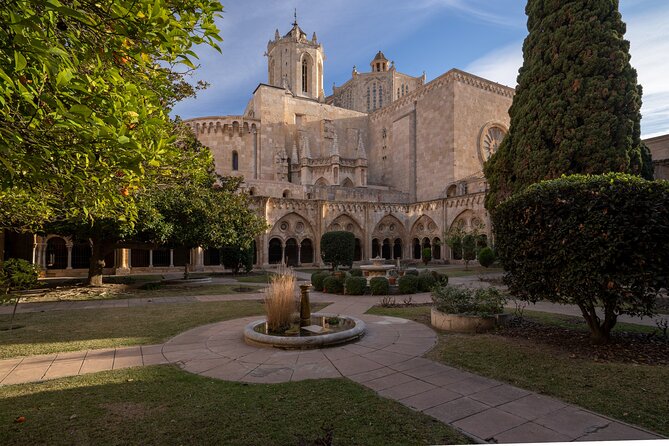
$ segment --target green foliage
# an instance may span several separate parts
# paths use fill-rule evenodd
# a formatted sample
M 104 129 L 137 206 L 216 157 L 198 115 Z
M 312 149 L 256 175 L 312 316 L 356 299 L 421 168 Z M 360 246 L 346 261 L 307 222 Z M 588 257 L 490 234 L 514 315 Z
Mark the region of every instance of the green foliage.
M 435 280 L 436 284 L 443 285 L 447 285 L 449 280 L 448 276 L 446 274 L 437 272 L 438 271 L 432 271 L 431 273 Z
M 339 266 L 352 266 L 355 253 L 355 236 L 351 233 L 347 231 L 331 231 L 322 235 L 321 240 L 321 257 L 325 263 L 330 263 L 333 269 Z
M 17 226 L 31 228 L 43 222 L 51 215 L 64 219 L 79 215 L 88 220 L 115 217 L 129 194 L 147 184 L 146 169 L 161 166 L 175 153 L 174 138 L 170 132 L 169 109 L 176 101 L 194 94 L 196 88 L 183 81 L 183 71 L 195 68 L 193 46 L 203 44 L 216 48 L 220 39 L 214 21 L 221 14 L 222 6 L 216 0 L 111 0 L 107 2 L 62 2 L 47 0 L 16 0 L 0 3 L 0 164 L 0 217 L 7 216 L 4 198 L 19 190 L 19 197 L 39 197 L 44 205 L 38 206 L 28 198 L 26 206 L 12 206 L 20 212 L 0 221 L 0 227 Z M 122 216 L 132 221 L 138 215 L 130 213 Z
M 418 291 L 423 292 L 430 291 L 433 286 L 437 283 L 435 276 L 429 271 L 424 271 L 419 274 L 418 279 Z
M 452 314 L 457 314 L 487 317 L 502 313 L 506 298 L 498 289 L 491 287 L 485 289 L 481 288 L 474 290 L 451 286 L 440 286 L 434 288 L 432 292 L 432 298 L 436 308 L 443 313 Z
M 383 277 L 372 277 L 369 283 L 370 291 L 372 295 L 387 295 L 389 292 L 389 283 L 387 278 Z
M 466 266 L 468 266 L 469 262 L 476 259 L 476 247 L 477 237 L 472 234 L 467 234 L 462 237 L 462 258 L 465 262 Z
M 523 45 L 524 62 L 518 76 L 518 86 L 509 112 L 511 120 L 509 132 L 496 152 L 484 166 L 484 173 L 489 183 L 486 205 L 490 210 L 507 197 L 538 181 L 556 178 L 563 174 L 596 174 L 610 172 L 627 172 L 637 174 L 652 175 L 648 149 L 640 142 L 640 126 L 641 88 L 637 83 L 637 74 L 630 64 L 629 42 L 624 39 L 626 27 L 618 10 L 618 2 L 607 0 L 582 0 L 566 2 L 547 2 L 543 0 L 529 0 L 526 7 L 529 33 Z
M 431 248 L 427 247 L 426 247 L 422 249 L 422 260 L 426 266 L 432 259 L 432 252 Z
M 496 208 L 492 216 L 497 235 L 496 252 L 506 272 L 505 280 L 512 294 L 531 302 L 543 299 L 558 303 L 578 305 L 590 327 L 593 339 L 599 342 L 606 341 L 618 315 L 646 316 L 653 314 L 654 301 L 660 289 L 669 285 L 669 183 L 665 181 L 652 182 L 625 174 L 608 174 L 600 176 L 575 175 L 537 184 L 514 196 Z M 596 308 L 603 309 L 604 321 L 595 312 Z
M 363 272 L 362 270 L 357 268 L 354 268 L 349 271 L 349 272 L 351 276 L 358 277 L 363 277 Z
M 32 288 L 36 286 L 38 282 L 38 269 L 34 264 L 22 259 L 12 258 L 0 263 L 0 290 L 4 295 L 8 295 L 12 291 L 24 290 Z
M 327 293 L 340 294 L 344 292 L 344 279 L 336 276 L 326 276 L 323 281 L 323 291 Z
M 353 295 L 364 295 L 367 285 L 367 280 L 363 277 L 352 276 L 347 278 L 345 282 L 345 286 L 346 294 Z
M 315 291 L 323 291 L 323 283 L 325 278 L 331 276 L 329 275 L 331 274 L 326 271 L 318 271 L 311 274 L 311 283 Z
M 408 269 L 405 271 L 405 275 L 419 276 L 419 271 L 416 269 Z
M 235 275 L 242 271 L 249 274 L 253 268 L 253 246 L 249 245 L 246 249 L 239 246 L 226 246 L 221 249 L 221 261 L 225 268 L 231 269 Z
M 478 256 L 478 261 L 480 265 L 486 268 L 492 265 L 496 259 L 495 252 L 489 247 L 485 247 L 479 251 Z
M 419 291 L 420 285 L 420 281 L 419 276 L 406 274 L 398 279 L 398 287 L 400 294 L 413 294 Z

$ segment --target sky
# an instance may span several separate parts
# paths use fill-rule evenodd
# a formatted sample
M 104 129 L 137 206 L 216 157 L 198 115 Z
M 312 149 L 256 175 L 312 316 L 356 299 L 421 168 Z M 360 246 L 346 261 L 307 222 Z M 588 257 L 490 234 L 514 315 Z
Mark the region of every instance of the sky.
M 266 52 L 268 40 L 273 39 L 275 28 L 283 35 L 292 27 L 294 7 L 297 11 L 299 25 L 310 37 L 314 31 L 325 51 L 324 77 L 325 95 L 331 94 L 333 83 L 339 86 L 349 79 L 354 64 L 360 72 L 370 71 L 369 63 L 380 49 L 401 73 L 417 76 L 426 73 L 428 82 L 452 68 L 457 68 L 499 83 L 515 87 L 518 69 L 522 64 L 522 43 L 527 34 L 523 0 L 222 0 L 224 13 L 217 23 L 222 35 L 221 54 L 208 47 L 196 47 L 200 66 L 191 81 L 204 80 L 211 85 L 196 98 L 183 101 L 174 108 L 173 114 L 185 119 L 197 117 L 241 114 L 258 83 L 267 83 Z M 669 0 L 620 0 L 620 10 L 628 28 L 625 38 L 631 42 L 631 65 L 637 69 L 639 82 L 643 87 L 642 136 L 646 138 L 669 133 Z

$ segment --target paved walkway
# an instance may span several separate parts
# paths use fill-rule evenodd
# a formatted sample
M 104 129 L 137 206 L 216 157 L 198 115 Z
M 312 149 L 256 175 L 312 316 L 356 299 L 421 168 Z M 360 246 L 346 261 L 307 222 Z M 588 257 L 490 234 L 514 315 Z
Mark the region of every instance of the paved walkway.
M 274 383 L 310 379 L 346 377 L 374 390 L 381 396 L 395 400 L 413 409 L 427 414 L 458 429 L 468 436 L 479 442 L 529 442 L 591 440 L 636 440 L 662 438 L 649 432 L 557 400 L 422 358 L 437 342 L 437 333 L 424 325 L 402 319 L 363 314 L 376 302 L 367 297 L 326 297 L 337 302 L 325 308 L 324 312 L 349 314 L 363 319 L 368 327 L 367 334 L 357 342 L 327 349 L 303 351 L 287 351 L 245 345 L 241 334 L 243 327 L 257 317 L 222 322 L 199 327 L 180 334 L 164 344 L 157 345 L 38 356 L 0 361 L 0 385 L 6 385 L 143 365 L 173 363 L 190 372 L 214 378 L 255 383 Z M 324 298 L 315 294 L 315 300 Z

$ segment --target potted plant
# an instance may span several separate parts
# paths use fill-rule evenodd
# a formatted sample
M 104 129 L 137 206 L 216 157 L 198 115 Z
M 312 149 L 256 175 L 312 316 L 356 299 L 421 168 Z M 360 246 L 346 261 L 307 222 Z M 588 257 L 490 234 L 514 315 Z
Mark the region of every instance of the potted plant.
M 506 298 L 504 294 L 494 287 L 484 288 L 474 290 L 450 286 L 438 286 L 433 289 L 432 298 L 435 305 L 431 311 L 431 322 L 434 327 L 446 331 L 472 333 L 483 332 L 504 324 L 508 321 L 509 315 L 503 313 Z
M 396 270 L 390 270 L 388 273 L 388 280 L 390 285 L 395 285 L 397 280 L 398 274 Z

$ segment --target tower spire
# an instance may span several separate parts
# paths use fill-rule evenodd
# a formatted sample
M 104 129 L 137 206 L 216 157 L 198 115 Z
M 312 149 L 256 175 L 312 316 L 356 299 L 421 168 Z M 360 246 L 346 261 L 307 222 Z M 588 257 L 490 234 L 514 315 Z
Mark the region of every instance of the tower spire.
M 297 20 L 297 15 L 296 8 L 294 8 L 294 21 L 293 25 L 296 26 L 298 25 Z

